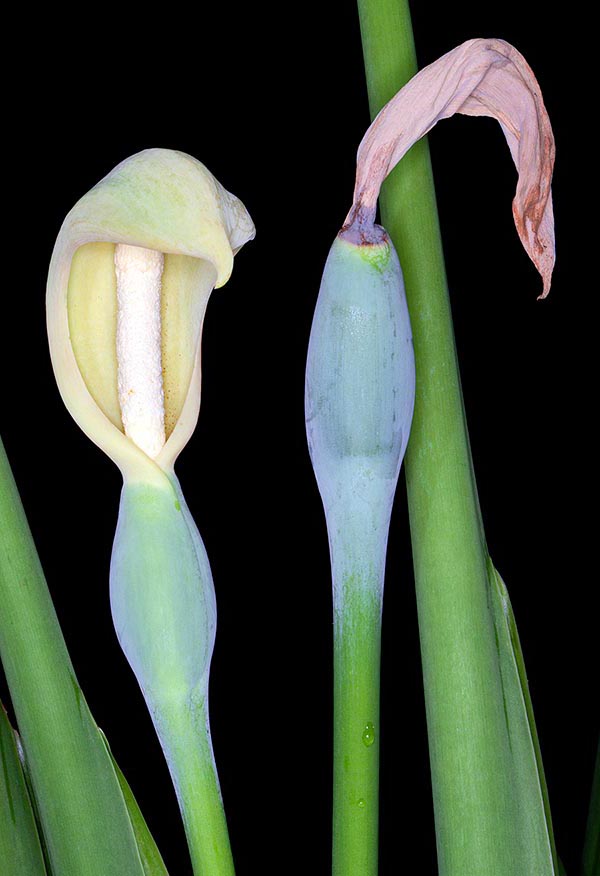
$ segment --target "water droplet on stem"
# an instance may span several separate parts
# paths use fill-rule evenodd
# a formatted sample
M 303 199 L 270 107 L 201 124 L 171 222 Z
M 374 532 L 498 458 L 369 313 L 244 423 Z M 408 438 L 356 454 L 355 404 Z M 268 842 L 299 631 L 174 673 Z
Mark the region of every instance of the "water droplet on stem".
M 362 734 L 362 741 L 364 745 L 368 747 L 372 746 L 375 741 L 375 727 L 373 723 L 368 722 L 365 727 Z

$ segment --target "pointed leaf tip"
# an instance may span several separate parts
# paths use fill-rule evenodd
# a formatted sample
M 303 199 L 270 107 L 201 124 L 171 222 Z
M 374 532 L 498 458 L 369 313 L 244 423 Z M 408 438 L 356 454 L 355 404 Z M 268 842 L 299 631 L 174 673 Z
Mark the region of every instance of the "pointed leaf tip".
M 554 137 L 539 85 L 524 57 L 511 45 L 503 40 L 478 38 L 465 42 L 416 74 L 382 109 L 366 133 L 358 149 L 354 201 L 345 223 L 360 226 L 372 225 L 381 183 L 414 143 L 432 129 L 438 121 L 458 113 L 475 116 L 490 116 L 500 123 L 519 174 L 513 205 L 513 216 L 521 242 L 541 275 L 543 283 L 542 299 L 549 292 L 555 254 L 551 183 L 555 153 Z

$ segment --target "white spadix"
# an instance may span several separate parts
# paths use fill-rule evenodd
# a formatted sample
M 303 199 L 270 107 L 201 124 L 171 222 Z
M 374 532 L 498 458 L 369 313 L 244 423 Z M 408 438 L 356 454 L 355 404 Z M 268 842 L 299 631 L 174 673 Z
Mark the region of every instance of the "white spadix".
M 117 463 L 126 481 L 160 480 L 159 468 L 168 473 L 194 430 L 200 407 L 201 372 L 200 363 L 201 333 L 207 303 L 213 288 L 224 285 L 232 271 L 234 254 L 255 235 L 253 223 L 241 202 L 221 186 L 204 165 L 189 155 L 171 150 L 149 149 L 124 160 L 79 201 L 67 215 L 56 241 L 48 276 L 47 317 L 50 352 L 57 382 L 65 404 L 84 432 Z M 150 420 L 161 420 L 158 388 L 162 379 L 164 440 Z M 138 340 L 144 344 L 136 353 Z
M 117 303 L 117 330 L 116 345 L 119 404 L 125 433 L 152 458 L 157 457 L 165 442 L 165 418 L 161 342 L 161 286 L 165 259 L 162 253 L 142 247 L 120 244 L 115 247 L 115 259 Z

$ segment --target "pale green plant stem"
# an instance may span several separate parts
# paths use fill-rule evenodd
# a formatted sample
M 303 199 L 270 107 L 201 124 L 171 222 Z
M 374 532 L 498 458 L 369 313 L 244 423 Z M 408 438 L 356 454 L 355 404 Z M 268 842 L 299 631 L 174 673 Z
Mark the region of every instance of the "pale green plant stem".
M 496 599 L 488 577 L 488 559 L 466 427 L 429 152 L 425 140 L 414 145 L 382 187 L 380 204 L 383 224 L 391 234 L 403 268 L 414 339 L 417 393 L 412 430 L 405 462 L 418 609 L 440 876 L 505 876 L 531 876 L 527 869 L 529 839 L 522 829 L 518 781 L 501 672 L 500 645 L 494 626 L 491 600 Z M 417 71 L 408 0 L 358 0 L 370 106 L 372 117 Z M 550 858 L 542 872 L 554 872 Z
M 235 873 L 226 820 L 214 758 L 209 726 L 207 695 L 199 694 L 187 699 L 175 697 L 170 701 L 162 700 L 159 708 L 154 705 L 149 697 L 150 709 L 168 764 L 180 806 L 195 876 L 231 876 Z

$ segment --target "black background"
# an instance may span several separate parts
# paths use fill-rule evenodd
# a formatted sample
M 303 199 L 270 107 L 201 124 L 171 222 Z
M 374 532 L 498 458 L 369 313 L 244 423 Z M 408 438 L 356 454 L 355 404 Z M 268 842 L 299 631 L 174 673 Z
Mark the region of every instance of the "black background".
M 174 795 L 140 694 L 114 637 L 108 602 L 108 569 L 120 487 L 120 473 L 77 428 L 62 405 L 51 372 L 45 335 L 44 292 L 48 260 L 62 220 L 74 202 L 123 158 L 151 145 L 181 149 L 202 160 L 224 185 L 244 201 L 257 226 L 257 238 L 238 255 L 232 279 L 210 301 L 203 336 L 203 400 L 198 429 L 178 463 L 178 474 L 210 556 L 217 591 L 219 623 L 211 677 L 211 717 L 215 748 L 238 873 L 325 875 L 329 869 L 331 739 L 331 614 L 326 532 L 304 438 L 303 385 L 307 341 L 324 259 L 351 202 L 355 150 L 369 121 L 356 10 L 352 2 L 329 1 L 290 8 L 224 4 L 208 13 L 198 6 L 128 14 L 125 7 L 35 22 L 35 44 L 24 20 L 17 30 L 21 49 L 10 75 L 5 105 L 4 238 L 1 429 L 80 683 L 144 811 L 173 876 L 191 874 Z M 567 8 L 550 19 L 548 3 L 506 0 L 502 5 L 413 3 L 414 27 L 421 66 L 472 36 L 499 36 L 518 46 L 538 75 L 558 140 L 554 191 L 558 261 L 550 298 L 539 303 L 540 280 L 518 243 L 509 208 L 517 179 L 501 131 L 492 120 L 456 118 L 442 123 L 430 137 L 470 434 L 490 552 L 510 589 L 524 649 L 554 815 L 556 842 L 569 871 L 575 872 L 580 852 L 598 729 L 595 528 L 593 411 L 596 405 L 592 265 L 596 250 L 584 222 L 595 149 L 584 112 L 582 66 L 590 51 L 581 17 L 576 31 Z M 401 482 L 390 536 L 383 647 L 381 874 L 437 872 L 417 631 L 404 492 Z

